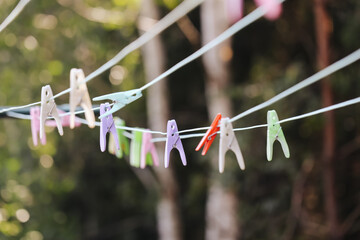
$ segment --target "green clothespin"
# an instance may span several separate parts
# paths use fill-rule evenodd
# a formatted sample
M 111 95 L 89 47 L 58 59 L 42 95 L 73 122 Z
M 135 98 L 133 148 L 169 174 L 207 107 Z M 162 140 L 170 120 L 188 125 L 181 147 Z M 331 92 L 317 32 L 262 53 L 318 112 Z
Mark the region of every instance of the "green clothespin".
M 124 131 L 124 129 L 122 129 L 116 128 L 117 134 L 118 134 L 120 149 L 117 149 L 115 145 L 115 142 L 113 136 L 110 137 L 109 140 L 108 149 L 109 153 L 116 155 L 120 160 L 122 158 L 124 154 L 127 155 L 129 155 L 129 143 L 127 138 L 123 135 Z M 114 122 L 116 127 L 121 126 L 125 126 L 125 122 L 121 119 L 117 117 L 114 117 Z M 111 133 L 109 134 L 112 135 Z
M 272 161 L 273 151 L 273 145 L 276 139 L 277 140 L 279 141 L 282 147 L 284 154 L 286 158 L 289 158 L 290 156 L 289 148 L 285 138 L 284 134 L 280 125 L 278 122 L 279 122 L 278 116 L 275 110 L 269 110 L 267 114 L 267 122 L 268 126 L 267 133 L 267 157 L 268 161 Z
M 143 133 L 140 131 L 133 130 L 133 138 L 131 142 L 130 149 L 130 165 L 134 167 L 140 167 L 141 152 L 142 142 L 142 137 Z
M 119 138 L 120 150 L 115 151 L 115 153 L 118 158 L 122 158 L 123 156 L 123 154 L 128 155 L 129 155 L 129 144 L 128 140 L 123 134 L 125 130 L 123 129 L 116 128 L 117 130 L 118 136 Z M 121 127 L 125 126 L 125 121 L 117 117 L 114 117 L 114 122 L 116 127 L 120 126 Z

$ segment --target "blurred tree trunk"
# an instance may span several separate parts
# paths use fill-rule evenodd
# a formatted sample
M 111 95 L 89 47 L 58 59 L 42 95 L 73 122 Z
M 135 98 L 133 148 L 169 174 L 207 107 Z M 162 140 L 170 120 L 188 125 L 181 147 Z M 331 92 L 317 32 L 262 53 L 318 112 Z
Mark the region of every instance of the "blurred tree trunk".
M 227 188 L 221 184 L 220 176 L 218 173 L 218 157 L 217 152 L 209 152 L 208 155 L 211 154 L 210 158 L 213 165 L 213 177 L 209 178 L 213 180 L 210 184 L 206 208 L 206 222 L 205 239 L 209 240 L 226 239 L 238 239 L 239 235 L 239 225 L 237 217 L 238 199 L 235 193 L 231 188 Z M 218 47 L 210 51 L 203 56 L 203 61 L 206 72 L 206 79 L 205 86 L 207 106 L 210 122 L 219 113 L 226 117 L 230 117 L 233 115 L 231 110 L 232 108 L 230 99 L 226 96 L 225 91 L 228 87 L 229 83 L 229 73 L 228 62 L 231 58 L 231 50 L 230 41 L 227 41 Z M 225 30 L 228 26 L 226 15 L 226 1 L 222 0 L 207 0 L 202 4 L 201 11 L 202 41 L 204 45 Z
M 341 231 L 338 220 L 335 177 L 335 157 L 335 122 L 334 111 L 325 112 L 325 124 L 323 136 L 323 150 L 322 154 L 323 172 L 324 197 L 325 201 L 325 209 L 327 220 L 327 224 L 329 239 L 337 240 L 342 238 L 341 235 Z M 329 41 L 331 30 L 331 20 L 326 9 L 326 0 L 315 0 L 314 8 L 315 16 L 315 23 L 317 46 L 317 62 L 318 68 L 322 69 L 328 66 L 330 61 L 329 52 Z M 322 80 L 321 86 L 322 90 L 322 103 L 324 107 L 333 104 L 333 95 L 331 86 L 328 78 Z
M 154 168 L 161 186 L 160 193 L 160 199 L 157 208 L 157 215 L 159 239 L 168 240 L 178 240 L 182 239 L 180 215 L 178 211 L 178 205 L 177 201 L 178 197 L 178 187 L 171 168 L 165 170 L 164 166 Z M 148 89 L 146 99 L 147 107 L 148 123 L 150 128 L 162 131 L 166 131 L 166 128 L 164 128 L 167 124 L 169 114 L 168 95 L 166 80 L 158 82 L 156 86 Z M 150 81 L 162 73 L 165 67 L 165 55 L 162 41 L 160 37 L 156 37 L 142 48 L 142 52 L 144 63 L 147 82 Z M 140 30 L 144 30 L 157 20 L 159 16 L 158 10 L 153 0 L 143 0 L 141 8 L 141 15 L 139 23 Z M 164 155 L 165 143 L 158 143 L 156 147 L 161 160 Z M 163 165 L 161 161 L 159 165 Z

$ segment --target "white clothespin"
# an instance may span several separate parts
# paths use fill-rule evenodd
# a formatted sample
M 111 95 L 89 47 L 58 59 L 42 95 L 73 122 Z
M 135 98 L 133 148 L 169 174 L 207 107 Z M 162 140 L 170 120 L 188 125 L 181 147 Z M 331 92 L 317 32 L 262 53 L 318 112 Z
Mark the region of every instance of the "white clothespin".
M 75 115 L 74 113 L 77 106 L 80 105 L 84 109 L 85 113 L 85 117 L 87 121 L 90 128 L 95 128 L 95 117 L 94 113 L 92 109 L 92 105 L 91 101 L 86 84 L 86 83 L 82 81 L 86 78 L 82 69 L 77 69 L 73 68 L 70 72 L 70 87 L 71 87 L 69 104 L 70 106 L 70 127 L 72 130 L 75 126 Z
M 44 136 L 45 132 L 45 122 L 47 118 L 52 116 L 55 120 L 57 125 L 58 131 L 60 135 L 63 135 L 63 129 L 61 119 L 57 110 L 55 100 L 50 98 L 54 97 L 53 96 L 53 93 L 50 86 L 46 85 L 47 86 L 42 87 L 41 95 L 41 99 L 40 120 L 40 138 L 41 140 Z
M 230 150 L 234 152 L 236 156 L 239 165 L 242 170 L 246 169 L 245 168 L 244 160 L 237 140 L 233 130 L 232 124 L 229 122 L 229 118 L 223 118 L 221 119 L 220 128 L 220 135 L 219 156 L 219 171 L 221 174 L 224 170 L 225 164 L 225 155 L 228 150 Z

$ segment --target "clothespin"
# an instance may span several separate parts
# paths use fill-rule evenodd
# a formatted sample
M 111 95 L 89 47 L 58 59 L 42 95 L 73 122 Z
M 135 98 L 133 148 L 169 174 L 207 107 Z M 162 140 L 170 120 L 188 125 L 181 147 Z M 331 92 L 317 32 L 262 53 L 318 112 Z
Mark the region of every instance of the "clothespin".
M 182 162 L 185 167 L 187 165 L 186 158 L 182 143 L 178 132 L 178 128 L 175 120 L 169 120 L 167 124 L 167 136 L 165 154 L 164 160 L 165 164 L 165 168 L 168 168 L 169 164 L 169 159 L 171 151 L 175 148 L 179 151 Z
M 123 154 L 128 155 L 129 155 L 129 143 L 127 138 L 123 135 L 124 129 L 117 128 L 118 127 L 120 127 L 125 126 L 125 122 L 121 119 L 117 117 L 114 117 L 114 121 L 118 135 L 119 141 L 120 149 L 116 149 L 115 144 L 115 142 L 113 138 L 110 138 L 109 143 L 109 151 L 111 154 L 115 154 L 118 158 L 122 158 L 123 156 Z
M 156 148 L 153 142 L 151 141 L 152 139 L 151 133 L 147 132 L 144 132 L 142 138 L 141 157 L 140 166 L 141 168 L 145 168 L 146 165 L 153 165 L 158 166 L 159 164 L 159 159 L 158 155 L 156 151 Z M 148 155 L 148 153 L 151 153 L 151 155 Z
M 111 110 L 102 115 L 99 116 L 99 120 L 119 110 L 125 106 L 126 105 L 138 99 L 142 96 L 142 93 L 140 89 L 134 89 L 128 91 L 120 92 L 109 94 L 106 95 L 93 98 L 94 101 L 99 101 L 103 100 L 108 99 L 112 100 L 114 104 Z
M 61 116 L 61 114 L 67 113 L 63 111 L 59 109 L 58 108 L 59 115 L 60 113 L 61 123 L 63 127 L 69 127 L 71 123 L 70 120 L 70 115 Z M 52 120 L 49 120 L 45 122 L 45 125 L 48 126 L 52 127 L 56 127 L 56 121 Z M 80 123 L 79 118 L 75 117 L 75 121 L 74 126 L 77 127 L 81 126 L 81 121 Z
M 278 18 L 281 14 L 282 10 L 282 4 L 277 0 L 254 0 L 257 6 L 262 6 L 266 12 L 265 15 L 266 18 L 270 20 L 274 20 Z
M 31 124 L 32 137 L 34 146 L 37 146 L 38 144 L 38 134 L 40 130 L 40 107 L 39 107 L 35 106 L 37 107 L 32 107 L 30 108 Z M 42 139 L 41 137 L 41 144 L 44 145 L 46 144 L 46 136 L 45 133 Z
M 288 145 L 285 138 L 284 134 L 280 125 L 278 122 L 279 122 L 278 116 L 275 110 L 269 110 L 267 114 L 267 122 L 268 126 L 267 133 L 267 157 L 268 161 L 272 161 L 273 151 L 273 145 L 276 139 L 277 140 L 279 141 L 282 147 L 285 157 L 288 158 L 290 157 L 290 153 Z
M 47 118 L 52 116 L 55 120 L 57 125 L 58 131 L 60 135 L 63 135 L 63 130 L 60 117 L 56 107 L 56 104 L 54 99 L 50 99 L 54 96 L 53 95 L 51 88 L 49 85 L 45 85 L 47 86 L 42 87 L 41 98 L 40 119 L 40 139 L 44 138 L 45 134 L 45 122 Z
M 85 117 L 87 121 L 90 128 L 95 128 L 95 117 L 94 113 L 92 109 L 92 105 L 91 101 L 86 84 L 86 83 L 82 81 L 86 78 L 82 69 L 77 69 L 73 68 L 70 72 L 70 88 L 71 86 L 69 103 L 70 107 L 70 127 L 72 130 L 75 126 L 75 115 L 74 113 L 77 106 L 80 105 L 84 109 L 85 113 Z
M 195 150 L 198 151 L 200 150 L 203 145 L 205 145 L 202 152 L 202 155 L 205 155 L 215 138 L 220 128 L 219 126 L 219 122 L 221 119 L 221 115 L 219 112 L 215 118 L 210 127 L 205 134 L 198 145 Z
M 230 150 L 234 152 L 236 156 L 239 165 L 242 170 L 246 169 L 245 168 L 244 160 L 237 140 L 235 135 L 233 129 L 231 122 L 229 122 L 229 118 L 223 118 L 221 119 L 220 128 L 220 135 L 219 156 L 219 171 L 221 174 L 224 170 L 225 164 L 225 155 L 228 150 Z
M 227 0 L 226 4 L 227 10 L 228 19 L 230 23 L 231 24 L 236 22 L 240 20 L 243 16 L 243 8 L 244 4 L 243 0 Z
M 120 148 L 119 143 L 118 137 L 114 122 L 112 115 L 113 114 L 111 114 L 106 117 L 102 119 L 101 118 L 100 131 L 100 148 L 103 153 L 106 149 L 106 136 L 108 132 L 111 132 L 115 140 L 116 146 L 118 150 Z M 103 114 L 110 110 L 110 108 L 109 103 L 105 103 L 100 105 L 100 114 Z
M 142 141 L 143 133 L 140 131 L 133 130 L 133 138 L 131 142 L 130 149 L 130 165 L 139 168 L 140 166 L 141 155 Z

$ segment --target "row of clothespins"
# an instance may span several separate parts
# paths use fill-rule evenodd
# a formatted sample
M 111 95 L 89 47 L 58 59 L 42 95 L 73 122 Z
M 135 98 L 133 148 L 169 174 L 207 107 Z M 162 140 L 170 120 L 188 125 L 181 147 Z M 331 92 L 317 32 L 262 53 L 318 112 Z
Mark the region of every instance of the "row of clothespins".
M 129 145 L 128 140 L 124 135 L 124 130 L 122 129 L 125 125 L 124 121 L 113 117 L 112 113 L 134 100 L 139 95 L 131 93 L 129 96 L 125 93 L 135 91 L 131 91 L 109 94 L 115 96 L 112 109 L 109 103 L 104 103 L 100 105 L 100 148 L 103 153 L 106 149 L 106 137 L 108 132 L 114 137 L 110 139 L 109 147 L 109 151 L 121 157 L 125 154 L 130 154 L 130 165 L 143 168 L 147 165 L 159 166 L 159 160 L 151 133 L 146 131 L 134 130 L 133 133 L 129 152 Z M 81 69 L 72 69 L 70 75 L 71 88 L 70 95 L 70 115 L 60 116 L 59 111 L 56 106 L 52 91 L 49 85 L 43 87 L 41 95 L 41 106 L 30 108 L 32 136 L 34 145 L 38 145 L 38 133 L 40 133 L 40 139 L 42 144 L 46 144 L 45 126 L 56 126 L 60 135 L 63 135 L 63 126 L 68 126 L 72 129 L 77 126 L 81 125 L 81 120 L 75 117 L 75 109 L 79 105 L 84 109 L 85 117 L 89 127 L 94 128 L 96 123 L 91 101 L 87 88 L 86 83 L 82 82 L 85 76 Z M 221 114 L 218 114 L 196 148 L 197 152 L 203 147 L 202 155 L 206 154 L 219 131 L 220 133 L 219 158 L 219 171 L 223 173 L 225 164 L 225 154 L 229 149 L 235 153 L 238 163 L 241 169 L 245 169 L 244 160 L 231 123 L 228 118 L 222 118 Z M 268 160 L 272 160 L 274 140 L 278 140 L 281 144 L 286 157 L 290 157 L 289 149 L 278 119 L 277 113 L 273 110 L 268 112 L 267 121 L 267 156 Z M 177 124 L 175 120 L 169 120 L 167 124 L 166 141 L 164 164 L 166 168 L 169 166 L 170 153 L 174 148 L 179 151 L 182 162 L 184 166 L 187 164 L 186 157 L 178 129 Z M 107 99 L 110 96 L 106 94 L 103 98 Z M 47 120 L 52 116 L 55 120 Z

